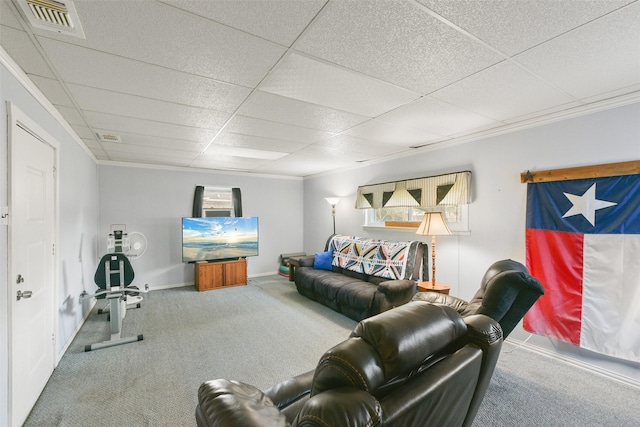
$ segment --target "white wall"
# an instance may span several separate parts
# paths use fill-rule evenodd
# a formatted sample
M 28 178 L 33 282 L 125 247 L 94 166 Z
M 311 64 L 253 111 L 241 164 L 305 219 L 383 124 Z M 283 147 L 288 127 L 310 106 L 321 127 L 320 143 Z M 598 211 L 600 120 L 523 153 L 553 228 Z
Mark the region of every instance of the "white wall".
M 84 317 L 83 307 L 79 305 L 78 298 L 87 283 L 93 282 L 97 217 L 97 168 L 95 162 L 79 145 L 76 141 L 27 89 L 23 82 L 27 80 L 24 75 L 19 79 L 3 65 L 12 61 L 0 56 L 0 139 L 0 206 L 8 206 L 7 101 L 14 104 L 57 140 L 59 147 L 58 181 L 59 185 L 59 238 L 57 251 L 58 259 L 58 291 L 56 302 L 59 318 L 57 338 L 57 349 L 59 357 Z M 9 425 L 6 419 L 8 396 L 8 281 L 7 226 L 0 226 L 0 279 L 0 425 Z
M 640 159 L 640 103 L 622 107 L 437 150 L 417 151 L 415 155 L 340 173 L 306 179 L 304 185 L 305 252 L 310 253 L 321 250 L 332 229 L 330 209 L 324 198 L 330 196 L 344 197 L 337 206 L 336 229 L 338 233 L 381 238 L 392 240 L 411 240 L 419 237 L 409 232 L 364 230 L 362 212 L 354 209 L 356 188 L 361 185 L 467 170 L 471 170 L 473 202 L 470 206 L 470 222 L 471 234 L 467 236 L 443 236 L 438 238 L 437 257 L 438 280 L 453 286 L 450 294 L 469 299 L 478 288 L 480 279 L 489 265 L 496 260 L 509 258 L 525 263 L 525 231 L 526 185 L 520 183 L 520 172 L 608 163 Z M 534 335 L 529 342 L 544 349 L 597 367 L 640 383 L 640 365 L 605 357 L 553 340 Z M 518 326 L 509 338 L 524 340 L 529 335 Z
M 303 180 L 296 178 L 286 178 L 172 170 L 163 170 L 148 168 L 99 165 L 100 212 L 99 217 L 99 254 L 106 252 L 106 240 L 111 224 L 126 224 L 127 232 L 136 231 L 144 234 L 148 242 L 148 249 L 142 257 L 132 261 L 136 276 L 134 284 L 140 285 L 149 284 L 150 289 L 193 284 L 194 265 L 181 262 L 181 217 L 191 217 L 194 191 L 197 185 L 241 188 L 243 216 L 259 216 L 259 256 L 247 258 L 248 276 L 276 273 L 279 266 L 279 255 L 283 253 L 300 252 L 303 245 L 303 209 L 302 200 Z

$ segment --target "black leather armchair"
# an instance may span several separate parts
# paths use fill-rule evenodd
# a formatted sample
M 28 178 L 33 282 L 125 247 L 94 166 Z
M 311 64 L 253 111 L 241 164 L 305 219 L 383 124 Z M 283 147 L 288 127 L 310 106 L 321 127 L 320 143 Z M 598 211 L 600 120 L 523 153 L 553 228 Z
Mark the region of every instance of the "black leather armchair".
M 539 297 L 545 293 L 542 285 L 535 277 L 531 276 L 524 265 L 511 259 L 498 261 L 491 265 L 481 280 L 481 287 L 469 302 L 458 298 L 433 292 L 423 292 L 415 295 L 412 300 L 419 300 L 452 307 L 464 317 L 475 314 L 484 314 L 499 322 L 505 339 L 507 337 Z
M 464 319 L 451 308 L 415 301 L 361 321 L 347 339 L 325 353 L 314 370 L 262 391 L 248 384 L 226 380 L 214 380 L 203 383 L 199 388 L 196 418 L 199 427 L 254 426 L 393 426 L 404 427 L 433 425 L 444 426 L 471 426 L 491 378 L 502 344 L 502 333 L 498 323 L 483 315 L 470 316 Z

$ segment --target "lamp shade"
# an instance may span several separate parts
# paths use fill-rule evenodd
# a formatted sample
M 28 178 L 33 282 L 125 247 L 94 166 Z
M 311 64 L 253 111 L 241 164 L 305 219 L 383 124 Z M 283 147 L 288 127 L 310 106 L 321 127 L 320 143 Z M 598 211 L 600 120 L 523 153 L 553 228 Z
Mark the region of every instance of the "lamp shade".
M 425 213 L 421 223 L 418 228 L 415 234 L 427 236 L 446 235 L 450 235 L 451 232 L 441 212 L 429 212 Z
M 341 199 L 338 197 L 328 197 L 324 199 L 332 206 L 334 206 L 338 204 L 338 203 Z

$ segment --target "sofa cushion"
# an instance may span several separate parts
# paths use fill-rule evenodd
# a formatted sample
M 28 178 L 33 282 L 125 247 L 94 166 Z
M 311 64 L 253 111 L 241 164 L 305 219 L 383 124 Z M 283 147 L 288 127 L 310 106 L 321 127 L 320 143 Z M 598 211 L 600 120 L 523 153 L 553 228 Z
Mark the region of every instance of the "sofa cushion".
M 332 269 L 332 257 L 333 251 L 326 251 L 324 252 L 316 252 L 315 254 L 313 267 L 316 269 L 328 270 L 331 271 Z

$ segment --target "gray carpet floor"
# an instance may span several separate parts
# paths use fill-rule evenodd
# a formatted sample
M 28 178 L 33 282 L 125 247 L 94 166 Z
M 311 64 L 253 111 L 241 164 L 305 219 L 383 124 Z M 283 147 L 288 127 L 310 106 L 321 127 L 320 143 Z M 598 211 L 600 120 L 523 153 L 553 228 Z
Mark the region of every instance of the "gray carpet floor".
M 355 322 L 299 295 L 287 278 L 275 276 L 250 279 L 249 285 L 199 293 L 191 287 L 154 291 L 146 295 L 142 308 L 127 311 L 123 335 L 144 334 L 144 341 L 84 353 L 84 345 L 108 339 L 110 327 L 105 316 L 92 313 L 57 367 L 24 426 L 194 426 L 198 387 L 204 381 L 217 378 L 235 379 L 263 388 L 313 368 L 324 351 L 345 339 L 354 326 Z M 497 368 L 475 422 L 473 426 L 640 426 L 640 390 L 505 343 Z

